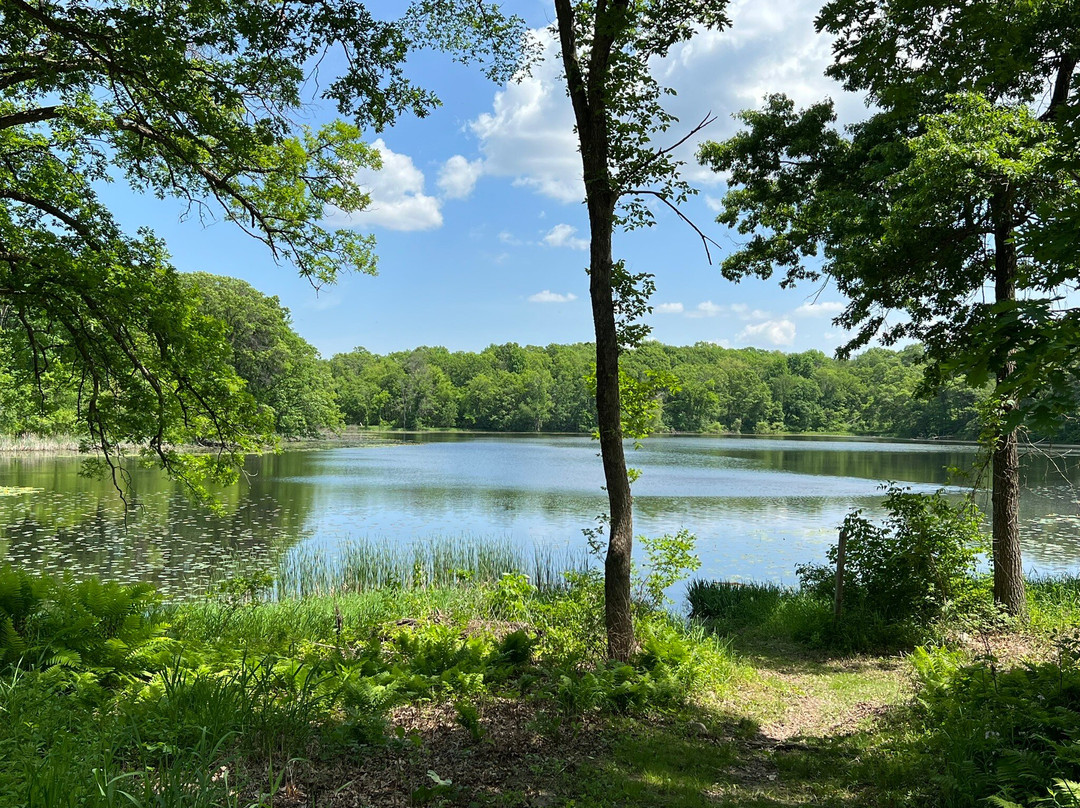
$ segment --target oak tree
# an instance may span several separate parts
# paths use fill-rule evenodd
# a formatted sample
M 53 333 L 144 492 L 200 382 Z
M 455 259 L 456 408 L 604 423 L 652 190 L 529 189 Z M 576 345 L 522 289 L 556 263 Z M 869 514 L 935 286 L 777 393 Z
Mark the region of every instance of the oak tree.
M 934 0 L 833 0 L 823 7 L 816 26 L 834 36 L 834 60 L 827 72 L 873 105 L 870 117 L 840 132 L 829 100 L 799 111 L 785 95 L 769 96 L 764 109 L 741 113 L 746 128 L 728 141 L 704 146 L 701 161 L 731 176 L 719 221 L 735 227 L 749 239 L 723 263 L 723 273 L 734 280 L 752 273 L 767 278 L 779 267 L 787 284 L 827 275 L 851 301 L 836 322 L 855 331 L 845 354 L 877 337 L 887 344 L 910 338 L 925 343 L 932 384 L 958 372 L 975 384 L 994 382 L 996 407 L 986 415 L 992 447 L 994 598 L 1012 613 L 1022 613 L 1025 603 L 1018 528 L 1018 429 L 1024 421 L 1043 424 L 1061 414 L 1074 393 L 1066 371 L 1076 365 L 1080 348 L 1077 314 L 1061 304 L 1066 286 L 1080 278 L 1080 257 L 1074 249 L 1052 264 L 1025 246 L 1029 237 L 1045 246 L 1049 211 L 1076 209 L 1080 194 L 1067 144 L 1077 119 L 1076 67 L 1080 49 L 1080 17 L 1072 5 L 1049 0 L 1017 2 Z

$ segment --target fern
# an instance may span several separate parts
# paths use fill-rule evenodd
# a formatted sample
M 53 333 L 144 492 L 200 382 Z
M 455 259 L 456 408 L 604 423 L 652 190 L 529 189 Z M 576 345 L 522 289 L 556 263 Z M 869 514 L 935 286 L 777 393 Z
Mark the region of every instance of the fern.
M 59 578 L 46 575 L 36 575 L 4 565 L 0 570 L 0 665 L 20 664 L 47 669 L 60 668 L 93 672 L 103 676 L 134 674 L 163 667 L 173 655 L 167 651 L 163 635 L 168 625 L 152 616 L 157 595 L 149 584 L 122 585 L 91 578 L 78 582 L 70 576 Z
M 24 638 L 16 631 L 12 616 L 0 612 L 0 663 L 12 663 L 16 662 L 25 655 L 28 646 Z
M 43 660 L 42 667 L 48 669 L 59 667 L 73 669 L 80 669 L 83 665 L 83 660 L 80 654 L 76 651 L 69 649 L 61 649 L 49 657 Z

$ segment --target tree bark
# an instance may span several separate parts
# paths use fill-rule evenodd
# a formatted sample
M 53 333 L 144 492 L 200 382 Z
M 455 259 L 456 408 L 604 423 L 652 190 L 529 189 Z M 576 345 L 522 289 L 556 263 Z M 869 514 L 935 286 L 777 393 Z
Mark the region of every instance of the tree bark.
M 992 548 L 994 575 L 994 600 L 1012 615 L 1023 615 L 1026 609 L 1025 586 L 1023 574 L 1018 523 L 1019 471 L 1017 430 L 1013 430 L 998 438 L 998 444 L 993 455 L 993 484 L 992 503 L 993 537 Z
M 609 506 L 609 535 L 605 566 L 605 618 L 609 657 L 626 661 L 633 652 L 634 644 L 630 578 L 633 540 L 632 501 L 624 454 L 619 383 L 619 349 L 612 282 L 614 213 L 617 196 L 608 165 L 610 142 L 607 102 L 610 57 L 614 39 L 613 24 L 627 0 L 599 1 L 596 6 L 587 73 L 579 62 L 575 30 L 575 14 L 571 0 L 555 0 L 565 77 L 576 120 L 590 228 L 590 290 L 596 347 L 596 394 L 598 431 Z
M 624 454 L 619 383 L 619 353 L 611 279 L 612 265 L 612 216 L 604 217 L 602 209 L 594 215 L 590 204 L 591 249 L 590 254 L 590 288 L 596 345 L 596 394 L 599 438 L 609 504 L 609 538 L 605 566 L 605 616 L 609 657 L 626 661 L 633 651 L 634 639 L 631 605 L 631 558 L 633 541 L 632 500 Z
M 992 556 L 994 575 L 994 601 L 1012 615 L 1022 616 L 1026 609 L 1025 584 L 1023 575 L 1019 527 L 1019 487 L 1018 430 L 1014 428 L 997 435 L 992 460 Z M 1013 238 L 1012 205 L 1008 190 L 994 194 L 991 200 L 995 245 L 995 300 L 999 303 L 1015 300 L 1015 287 L 1018 262 Z M 997 382 L 1000 387 L 1015 370 L 1015 363 L 1007 358 L 997 372 Z M 1017 406 L 1012 402 L 1003 405 L 1003 416 L 1007 417 Z

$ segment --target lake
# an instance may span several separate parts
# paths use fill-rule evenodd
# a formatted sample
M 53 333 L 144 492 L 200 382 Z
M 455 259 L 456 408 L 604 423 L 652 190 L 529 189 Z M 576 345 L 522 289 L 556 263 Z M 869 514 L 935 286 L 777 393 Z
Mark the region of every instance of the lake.
M 442 537 L 496 539 L 578 555 L 584 546 L 583 531 L 607 508 L 597 444 L 585 436 L 423 435 L 364 436 L 364 445 L 293 451 L 248 459 L 244 480 L 222 492 L 219 514 L 189 504 L 179 487 L 157 470 L 132 468 L 133 507 L 126 509 L 109 482 L 80 477 L 78 458 L 0 456 L 0 560 L 42 569 L 92 572 L 116 580 L 150 580 L 174 594 L 200 588 L 210 573 L 241 562 L 267 560 L 281 553 L 317 548 L 330 555 L 338 543 L 351 537 L 398 543 Z M 697 534 L 702 577 L 793 583 L 797 564 L 823 560 L 845 514 L 853 507 L 879 514 L 880 485 L 888 479 L 927 493 L 950 483 L 948 468 L 970 468 L 978 455 L 975 447 L 951 444 L 812 438 L 653 437 L 627 458 L 643 474 L 635 484 L 635 533 L 657 535 L 686 528 Z M 1026 453 L 1021 513 L 1027 571 L 1050 574 L 1080 568 L 1080 456 Z M 963 481 L 948 489 L 958 497 L 964 494 Z

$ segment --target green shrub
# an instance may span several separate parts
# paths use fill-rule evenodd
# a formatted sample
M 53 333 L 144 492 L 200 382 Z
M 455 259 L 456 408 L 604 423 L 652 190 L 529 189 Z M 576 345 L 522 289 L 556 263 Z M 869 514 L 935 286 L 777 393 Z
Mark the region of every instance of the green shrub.
M 699 557 L 695 554 L 696 536 L 684 528 L 673 535 L 665 534 L 659 537 L 639 536 L 638 540 L 645 552 L 647 561 L 647 573 L 636 579 L 637 599 L 648 608 L 657 609 L 674 602 L 664 594 L 668 588 L 685 579 L 689 573 L 698 570 L 701 565 Z
M 889 515 L 881 525 L 874 524 L 857 510 L 847 515 L 840 530 L 845 537 L 844 608 L 863 621 L 870 614 L 888 624 L 900 624 L 910 620 L 923 625 L 937 617 L 948 603 L 968 598 L 973 590 L 975 565 L 984 541 L 979 528 L 981 516 L 972 502 L 953 507 L 940 491 L 930 495 L 916 494 L 893 485 L 889 487 L 883 504 Z M 828 551 L 829 566 L 808 565 L 797 568 L 801 585 L 822 597 L 831 597 L 835 591 L 838 545 Z
M 918 678 L 918 697 L 929 733 L 928 759 L 935 765 L 944 805 L 957 808 L 986 805 L 989 799 L 998 805 L 1017 804 L 1070 805 L 1067 790 L 1056 789 L 1051 796 L 1046 796 L 1055 780 L 1080 780 L 1080 667 L 1069 654 L 1054 662 L 1027 664 L 1008 670 L 999 670 L 993 662 L 966 663 L 958 652 L 916 649 L 913 658 Z

